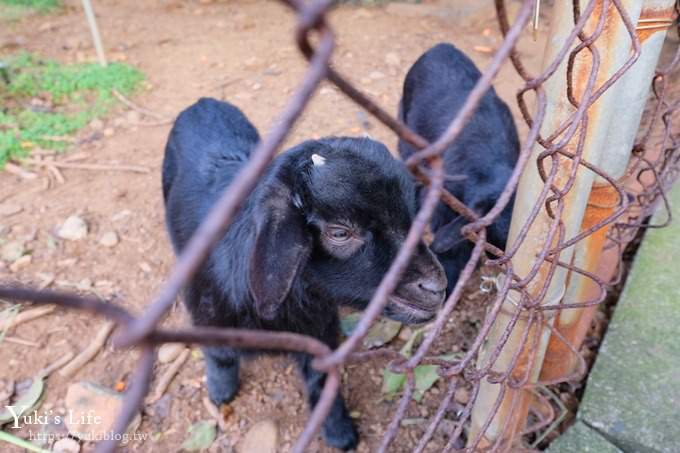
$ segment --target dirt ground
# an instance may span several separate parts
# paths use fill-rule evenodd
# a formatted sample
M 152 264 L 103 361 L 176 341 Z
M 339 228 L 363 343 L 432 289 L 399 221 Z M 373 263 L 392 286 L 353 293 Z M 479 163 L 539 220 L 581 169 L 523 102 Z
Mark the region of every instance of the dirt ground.
M 169 126 L 141 127 L 130 125 L 130 113 L 122 107 L 101 124 L 83 131 L 81 136 L 95 138 L 58 157 L 84 163 L 132 164 L 150 168 L 149 174 L 62 169 L 65 183 L 56 182 L 40 169 L 33 169 L 39 178 L 28 180 L 6 172 L 0 173 L 0 201 L 21 206 L 22 212 L 0 219 L 0 241 L 24 240 L 33 260 L 16 270 L 0 264 L 0 281 L 16 280 L 37 285 L 49 281 L 52 289 L 73 289 L 115 298 L 134 312 L 141 312 L 162 283 L 174 260 L 164 229 L 159 170 Z M 293 41 L 294 16 L 274 1 L 238 0 L 221 2 L 165 0 L 104 0 L 95 2 L 99 23 L 109 58 L 133 64 L 147 74 L 147 85 L 134 101 L 161 115 L 171 117 L 203 95 L 227 99 L 241 107 L 263 134 L 267 131 L 302 77 L 306 66 Z M 454 42 L 484 68 L 500 40 L 492 9 L 485 6 L 464 16 L 438 13 L 451 7 L 428 3 L 416 5 L 364 7 L 340 6 L 330 18 L 339 40 L 333 63 L 389 111 L 396 112 L 403 78 L 410 65 L 426 49 L 440 41 Z M 279 425 L 279 451 L 288 451 L 308 416 L 300 385 L 291 363 L 284 358 L 263 358 L 244 367 L 242 386 L 224 431 L 213 446 L 213 451 L 230 451 L 253 424 L 266 418 Z M 18 326 L 8 336 L 37 343 L 33 347 L 4 341 L 0 349 L 0 379 L 22 381 L 70 351 L 78 352 L 89 344 L 103 322 L 88 315 L 59 310 L 46 317 Z M 145 413 L 138 431 L 153 434 L 153 438 L 124 447 L 130 451 L 176 451 L 186 436 L 186 428 L 194 422 L 209 418 L 201 403 L 205 393 L 202 358 L 197 353 L 190 358 L 168 389 L 170 397 Z M 93 58 L 94 52 L 78 1 L 64 11 L 46 16 L 33 16 L 0 27 L 0 52 L 27 50 L 66 62 Z M 396 138 L 327 83 L 318 92 L 287 140 L 287 146 L 305 139 L 331 135 L 361 135 L 366 131 L 395 150 Z M 397 404 L 382 399 L 380 390 L 383 362 L 349 367 L 343 380 L 349 406 L 355 413 L 362 439 L 359 451 L 375 450 Z M 109 346 L 70 380 L 55 374 L 48 378 L 43 408 L 63 409 L 67 385 L 77 380 L 89 380 L 111 388 L 119 381 L 126 381 L 138 355 L 136 351 L 115 351 Z M 472 341 L 485 307 L 467 299 L 460 305 L 435 352 L 457 352 Z M 86 238 L 76 242 L 57 240 L 54 229 L 73 213 L 84 218 L 90 230 Z M 502 70 L 495 87 L 517 114 L 513 97 L 520 80 L 507 64 Z M 443 389 L 435 387 L 419 406 L 412 403 L 407 416 L 415 420 L 433 415 Z M 391 451 L 410 451 L 425 429 L 417 423 L 402 429 Z M 539 64 L 544 32 L 535 43 L 527 36 L 518 46 L 530 68 Z M 110 249 L 99 244 L 102 234 L 114 230 L 121 241 Z M 188 322 L 180 305 L 165 322 L 174 326 Z M 427 450 L 438 451 L 446 439 L 439 433 Z M 309 451 L 331 451 L 317 441 Z M 160 373 L 168 366 L 157 364 Z M 521 134 L 526 129 L 518 120 Z M 0 450 L 10 451 L 5 443 Z

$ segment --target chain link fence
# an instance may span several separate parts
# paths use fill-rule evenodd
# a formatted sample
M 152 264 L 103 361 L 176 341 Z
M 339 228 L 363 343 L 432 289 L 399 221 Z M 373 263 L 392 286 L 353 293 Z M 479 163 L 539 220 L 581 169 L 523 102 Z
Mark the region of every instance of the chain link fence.
M 325 17 L 333 3 L 329 0 L 282 0 L 297 13 L 296 42 L 310 63 L 303 81 L 246 166 L 222 196 L 184 250 L 153 303 L 137 318 L 119 305 L 89 297 L 10 286 L 0 287 L 0 297 L 87 311 L 112 319 L 118 324 L 117 347 L 138 347 L 142 352 L 113 432 L 124 432 L 148 393 L 158 344 L 174 342 L 308 353 L 315 357 L 312 366 L 329 374 L 323 391 L 292 451 L 302 452 L 314 438 L 339 389 L 341 368 L 348 363 L 388 357 L 391 370 L 406 374 L 405 387 L 377 451 L 390 451 L 415 389 L 415 367 L 432 363 L 448 384 L 414 451 L 423 452 L 446 416 L 456 390 L 463 385 L 472 387 L 470 400 L 448 425 L 448 443 L 444 450 L 505 451 L 542 439 L 541 434 L 554 427 L 555 413 L 542 387 L 581 378 L 587 367 L 579 351 L 598 304 L 605 298 L 607 287 L 619 281 L 621 265 L 601 266 L 603 260 L 620 264 L 623 249 L 641 228 L 664 226 L 649 224 L 650 213 L 660 204 L 670 213 L 665 192 L 678 174 L 680 139 L 680 89 L 671 82 L 680 64 L 680 48 L 665 66 L 654 72 L 667 29 L 675 26 L 678 6 L 667 0 L 554 0 L 552 24 L 541 73 L 531 74 L 514 46 L 537 14 L 533 0 L 524 1 L 510 24 L 504 0 L 496 0 L 497 17 L 504 39 L 453 122 L 436 142 L 428 143 L 362 93 L 330 65 L 336 38 Z M 313 338 L 291 333 L 199 327 L 168 329 L 159 326 L 161 319 L 228 226 L 324 78 L 328 80 L 404 140 L 420 150 L 406 161 L 411 172 L 429 188 L 408 236 L 352 334 L 335 351 Z M 469 221 L 462 231 L 475 247 L 455 287 L 419 346 L 408 359 L 388 348 L 357 352 L 363 338 L 386 304 L 440 200 Z M 480 216 L 443 189 L 442 153 L 459 135 L 501 67 L 508 59 L 524 82 L 515 98 L 528 128 L 515 169 L 495 207 Z M 485 282 L 492 281 L 487 314 L 471 347 L 450 361 L 433 355 L 430 351 L 480 264 Z M 486 242 L 486 230 L 517 193 L 509 240 L 505 252 Z M 116 447 L 115 439 L 99 442 L 97 452 L 112 452 Z M 640 132 L 636 134 L 646 104 L 646 111 Z

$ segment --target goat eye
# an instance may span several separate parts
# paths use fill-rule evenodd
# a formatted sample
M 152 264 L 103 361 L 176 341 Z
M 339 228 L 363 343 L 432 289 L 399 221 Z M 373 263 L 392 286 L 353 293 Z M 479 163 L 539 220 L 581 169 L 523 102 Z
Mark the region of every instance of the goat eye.
M 340 227 L 330 227 L 326 232 L 327 236 L 331 238 L 334 241 L 338 242 L 342 242 L 346 241 L 350 239 L 351 235 L 350 231 L 348 229 Z

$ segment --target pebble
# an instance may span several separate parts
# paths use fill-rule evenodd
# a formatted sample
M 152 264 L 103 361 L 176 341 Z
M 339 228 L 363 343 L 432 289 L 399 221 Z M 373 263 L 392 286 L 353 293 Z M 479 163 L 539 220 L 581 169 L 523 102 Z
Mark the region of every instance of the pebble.
M 247 68 L 251 68 L 257 65 L 258 62 L 257 57 L 253 56 L 251 56 L 244 61 L 244 66 Z
M 372 80 L 377 80 L 381 79 L 385 77 L 385 74 L 379 71 L 374 71 L 369 74 L 369 78 L 374 79 Z
M 151 273 L 152 270 L 149 264 L 145 262 L 140 262 L 139 265 L 140 269 L 145 273 Z
M 24 209 L 21 206 L 13 204 L 0 204 L 0 216 L 4 217 L 8 217 L 19 213 Z
M 0 258 L 5 261 L 9 262 L 13 262 L 21 258 L 25 251 L 24 247 L 24 243 L 21 241 L 11 241 L 4 244 L 0 250 Z
M 79 290 L 82 291 L 90 291 L 92 288 L 92 282 L 89 278 L 85 278 L 81 280 L 74 286 Z
M 113 128 L 109 127 L 110 128 L 105 128 L 103 131 L 104 136 L 107 137 L 111 137 L 114 135 L 115 131 Z
M 70 414 L 65 420 L 69 433 L 76 437 L 102 438 L 110 432 L 116 417 L 122 405 L 123 396 L 107 388 L 91 382 L 82 381 L 69 385 L 65 399 L 66 412 Z
M 165 364 L 174 361 L 180 354 L 185 348 L 185 345 L 181 343 L 166 343 L 159 348 L 158 354 L 158 358 L 160 362 Z
M 77 241 L 86 237 L 88 233 L 88 227 L 84 220 L 78 216 L 72 215 L 66 219 L 66 220 L 59 229 L 57 233 L 58 236 L 63 239 L 73 241 Z
M 112 221 L 115 222 L 122 220 L 130 216 L 133 213 L 129 210 L 125 209 L 113 215 L 111 218 Z
M 238 453 L 276 453 L 278 442 L 278 428 L 275 422 L 271 420 L 264 420 L 253 425 L 238 444 L 236 449 Z
M 412 329 L 408 327 L 403 327 L 400 331 L 398 335 L 398 338 L 403 341 L 408 341 L 411 337 L 413 333 Z
M 142 117 L 140 113 L 134 110 L 130 110 L 126 115 L 126 121 L 131 124 L 137 124 L 141 122 Z
M 80 453 L 80 446 L 79 442 L 74 439 L 70 438 L 64 438 L 55 442 L 53 446 L 53 452 L 58 453 Z
M 468 403 L 470 399 L 470 395 L 468 390 L 462 387 L 455 390 L 454 397 L 457 402 L 464 405 Z
M 24 255 L 19 258 L 12 263 L 9 267 L 9 269 L 13 272 L 17 272 L 22 268 L 26 266 L 31 263 L 32 259 L 32 255 Z
M 391 66 L 401 66 L 402 61 L 398 54 L 393 52 L 388 52 L 385 56 L 385 63 Z
M 99 240 L 99 244 L 105 247 L 110 248 L 115 247 L 119 243 L 119 239 L 117 234 L 113 231 L 108 231 L 103 234 Z

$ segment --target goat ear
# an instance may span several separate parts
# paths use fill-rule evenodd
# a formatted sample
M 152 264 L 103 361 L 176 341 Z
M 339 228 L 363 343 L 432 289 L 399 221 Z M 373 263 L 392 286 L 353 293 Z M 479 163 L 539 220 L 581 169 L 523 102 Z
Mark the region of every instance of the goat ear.
M 433 242 L 430 245 L 430 249 L 437 254 L 442 254 L 452 249 L 460 242 L 466 239 L 460 234 L 460 229 L 464 223 L 461 217 L 456 217 L 454 220 L 439 228 L 435 233 Z
M 277 196 L 275 200 L 270 200 L 259 207 L 261 214 L 257 220 L 257 231 L 253 250 L 250 258 L 248 283 L 259 317 L 270 320 L 275 318 L 280 305 L 286 298 L 299 271 L 306 262 L 311 251 L 312 237 L 306 229 L 305 218 L 301 212 L 293 207 L 292 202 L 288 197 Z

